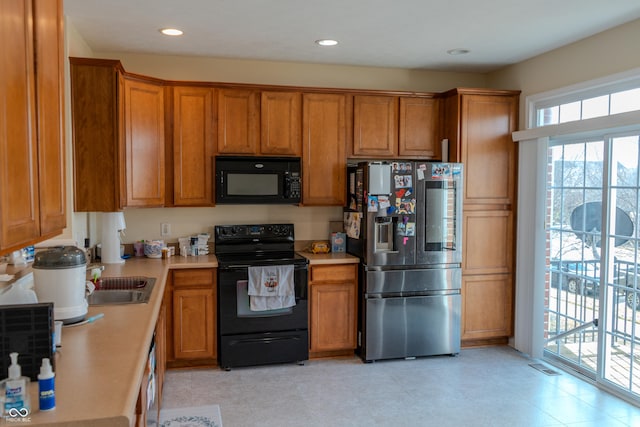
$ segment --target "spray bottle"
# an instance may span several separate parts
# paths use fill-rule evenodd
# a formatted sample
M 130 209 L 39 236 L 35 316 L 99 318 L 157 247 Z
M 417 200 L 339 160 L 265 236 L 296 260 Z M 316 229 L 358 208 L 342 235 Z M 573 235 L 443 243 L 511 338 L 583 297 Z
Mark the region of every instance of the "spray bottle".
M 42 411 L 46 411 L 55 409 L 55 374 L 53 373 L 49 358 L 43 358 L 38 376 L 39 394 L 39 409 Z
M 3 410 L 5 416 L 14 413 L 24 417 L 30 413 L 30 405 L 29 390 L 30 378 L 21 375 L 21 367 L 18 363 L 18 352 L 10 352 L 11 364 L 8 369 L 8 378 L 3 383 L 3 390 L 5 397 Z

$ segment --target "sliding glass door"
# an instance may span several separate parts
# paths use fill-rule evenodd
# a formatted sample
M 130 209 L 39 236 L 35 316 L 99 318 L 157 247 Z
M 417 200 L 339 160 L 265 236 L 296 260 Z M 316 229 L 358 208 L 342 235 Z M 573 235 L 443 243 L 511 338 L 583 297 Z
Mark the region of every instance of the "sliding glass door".
M 546 354 L 557 358 L 586 374 L 594 377 L 597 369 L 598 341 L 598 329 L 593 327 L 599 316 L 600 301 L 599 294 L 600 270 L 600 229 L 588 221 L 594 218 L 601 218 L 600 212 L 594 213 L 595 204 L 603 201 L 604 141 L 573 141 L 569 143 L 551 146 L 548 153 L 547 182 L 546 254 L 547 280 L 545 323 Z M 570 333 L 561 339 L 551 340 L 552 338 L 584 326 L 578 333 Z
M 546 264 L 544 332 L 545 336 L 545 356 L 565 364 L 621 393 L 626 393 L 637 398 L 640 394 L 640 350 L 638 338 L 640 334 L 640 273 L 637 268 L 638 256 L 638 235 L 637 226 L 640 179 L 638 172 L 640 146 L 638 134 L 596 138 L 587 140 L 551 141 L 548 151 L 546 175 Z
M 638 285 L 638 232 L 637 228 L 639 192 L 640 188 L 638 168 L 640 148 L 638 135 L 610 138 L 611 147 L 608 201 L 605 207 L 607 221 L 604 234 L 606 251 L 603 257 L 606 273 L 605 288 L 603 294 L 606 304 L 603 311 L 603 325 L 601 375 L 606 382 L 636 395 L 640 395 L 640 348 L 639 344 L 640 332 L 640 297 Z

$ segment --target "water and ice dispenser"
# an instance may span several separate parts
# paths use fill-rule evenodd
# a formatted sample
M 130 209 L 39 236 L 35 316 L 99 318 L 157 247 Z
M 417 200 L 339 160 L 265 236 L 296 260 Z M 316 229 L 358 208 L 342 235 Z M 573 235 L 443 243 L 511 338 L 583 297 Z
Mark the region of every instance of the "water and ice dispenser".
M 374 252 L 393 252 L 397 250 L 395 246 L 395 239 L 394 237 L 396 233 L 398 217 L 392 216 L 380 216 L 375 218 L 375 243 Z

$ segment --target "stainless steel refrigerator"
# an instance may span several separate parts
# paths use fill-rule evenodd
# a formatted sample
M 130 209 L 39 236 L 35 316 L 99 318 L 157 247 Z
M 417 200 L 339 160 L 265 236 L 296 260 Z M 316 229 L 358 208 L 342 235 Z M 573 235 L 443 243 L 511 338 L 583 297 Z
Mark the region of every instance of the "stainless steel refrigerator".
M 348 204 L 344 214 L 344 224 L 347 235 L 347 251 L 361 258 L 359 288 L 358 351 L 364 361 L 450 354 L 458 354 L 460 349 L 462 231 L 462 179 L 463 169 L 462 164 L 388 160 L 363 162 L 348 167 Z

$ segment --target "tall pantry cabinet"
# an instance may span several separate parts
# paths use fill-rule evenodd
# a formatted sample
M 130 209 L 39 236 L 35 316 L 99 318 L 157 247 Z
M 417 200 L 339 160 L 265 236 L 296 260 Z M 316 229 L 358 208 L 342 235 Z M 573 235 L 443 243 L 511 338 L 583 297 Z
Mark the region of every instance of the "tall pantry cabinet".
M 3 0 L 0 4 L 0 70 L 0 213 L 0 255 L 61 233 L 66 226 L 63 97 L 63 58 L 63 16 L 61 0 Z
M 464 164 L 463 232 L 462 335 L 463 345 L 504 342 L 512 335 L 514 275 L 514 253 L 515 195 L 517 171 L 516 145 L 510 136 L 517 127 L 519 92 L 469 89 L 456 89 L 446 93 L 444 99 L 445 124 L 444 131 L 450 142 L 451 161 L 458 161 Z

